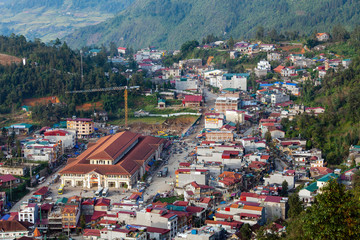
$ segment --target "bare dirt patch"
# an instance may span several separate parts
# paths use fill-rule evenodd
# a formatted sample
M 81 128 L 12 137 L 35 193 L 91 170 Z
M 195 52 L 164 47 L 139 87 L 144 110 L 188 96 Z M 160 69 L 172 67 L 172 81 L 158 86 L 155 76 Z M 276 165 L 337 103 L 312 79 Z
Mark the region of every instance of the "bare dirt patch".
M 24 99 L 23 101 L 23 105 L 29 106 L 33 106 L 43 104 L 54 103 L 60 103 L 60 101 L 58 97 L 54 96 L 50 96 L 48 97 L 34 98 Z
M 14 63 L 16 64 L 20 64 L 22 61 L 22 59 L 17 57 L 5 54 L 0 53 L 0 65 L 10 65 Z

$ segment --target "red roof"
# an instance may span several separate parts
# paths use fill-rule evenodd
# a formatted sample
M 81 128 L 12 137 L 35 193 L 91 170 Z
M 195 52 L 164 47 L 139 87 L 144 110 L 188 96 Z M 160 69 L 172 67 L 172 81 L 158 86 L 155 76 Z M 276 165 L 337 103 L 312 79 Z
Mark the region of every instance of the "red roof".
M 280 202 L 282 199 L 282 197 L 274 196 L 268 196 L 265 198 L 265 202 L 269 202 L 280 203 Z
M 94 221 L 106 215 L 107 213 L 104 211 L 94 211 L 94 212 L 91 218 L 91 221 Z
M 102 175 L 131 175 L 135 174 L 148 158 L 156 151 L 158 147 L 166 141 L 165 139 L 158 138 L 150 136 L 142 136 L 139 134 L 125 131 L 114 135 L 110 135 L 99 139 L 96 143 L 90 147 L 74 160 L 67 164 L 65 168 L 59 172 L 62 174 L 84 174 L 92 172 L 96 172 Z M 114 165 L 98 165 L 90 164 L 91 159 L 109 160 L 113 161 L 123 155 L 125 153 L 127 154 L 121 158 L 121 160 Z
M 218 218 L 229 219 L 227 218 L 233 219 L 233 215 L 223 214 L 219 213 L 215 213 L 215 217 Z
M 48 191 L 48 187 L 44 186 L 45 187 L 42 187 L 32 194 L 35 195 L 41 195 L 41 196 L 46 194 Z
M 158 233 L 163 235 L 164 234 L 168 233 L 170 230 L 168 229 L 161 228 L 151 227 L 147 227 L 147 232 Z
M 190 167 L 191 163 L 187 162 L 181 162 L 180 161 L 179 166 L 186 167 Z
M 94 237 L 92 236 L 100 237 L 100 230 L 96 229 L 84 229 L 83 237 L 84 236 L 85 236 Z
M 202 100 L 202 96 L 188 95 L 186 95 L 184 99 L 184 102 L 201 102 Z
M 109 199 L 103 198 L 99 198 L 101 199 L 98 199 L 95 205 L 96 206 L 110 206 L 110 204 L 111 200 Z
M 68 135 L 68 132 L 64 130 L 54 130 L 52 131 L 48 131 L 44 133 L 44 136 L 66 136 L 67 133 Z
M 187 212 L 196 213 L 202 212 L 204 209 L 203 207 L 190 206 L 189 205 L 186 209 Z
M 206 219 L 205 224 L 220 224 L 222 225 L 231 226 L 232 229 L 240 229 L 240 228 L 243 224 L 242 222 L 236 221 L 229 222 L 223 221 L 217 221 L 207 220 Z
M 175 206 L 188 206 L 189 202 L 185 201 L 177 201 L 173 203 Z
M 1 175 L 0 177 L 0 181 L 1 183 L 13 181 L 17 180 L 18 179 L 13 176 L 14 175 L 9 174 L 5 174 L 7 175 Z

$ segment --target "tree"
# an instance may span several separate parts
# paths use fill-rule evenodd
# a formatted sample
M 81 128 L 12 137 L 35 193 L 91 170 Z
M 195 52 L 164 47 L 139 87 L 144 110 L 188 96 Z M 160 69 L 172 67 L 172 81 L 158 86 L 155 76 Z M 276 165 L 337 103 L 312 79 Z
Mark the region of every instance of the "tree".
M 244 223 L 240 230 L 240 231 L 242 238 L 240 239 L 251 239 L 252 231 L 250 226 L 247 222 L 245 225 Z
M 4 139 L 7 135 L 7 131 L 8 132 L 6 128 L 4 126 L 2 129 L 2 136 Z
M 303 210 L 304 209 L 303 206 L 302 202 L 300 201 L 298 193 L 293 193 L 295 194 L 290 195 L 288 203 L 289 205 L 289 209 L 288 214 L 289 218 L 293 218 L 298 216 Z
M 255 38 L 258 40 L 263 40 L 265 36 L 265 30 L 263 26 L 258 26 L 256 30 Z
M 235 44 L 235 42 L 232 36 L 231 36 L 229 40 L 228 41 L 228 45 L 230 50 L 233 50 L 233 48 Z
M 347 191 L 344 185 L 337 182 L 336 180 L 332 179 L 322 189 L 322 193 L 316 196 L 314 204 L 306 210 L 306 213 L 301 220 L 304 223 L 300 226 L 303 230 L 304 234 L 304 239 L 313 239 L 317 240 L 324 239 L 360 239 L 360 203 L 358 198 L 355 198 L 351 191 Z
M 281 196 L 285 196 L 284 197 L 288 195 L 288 183 L 285 179 L 282 183 L 282 184 Z
M 349 39 L 350 37 L 350 35 L 348 31 L 341 25 L 336 25 L 332 28 L 332 32 L 331 34 L 334 41 L 345 41 Z
M 82 214 L 80 218 L 80 225 L 82 229 L 85 229 L 86 225 L 86 222 L 85 215 Z
M 265 134 L 266 143 L 269 144 L 271 143 L 272 139 L 270 131 L 267 131 Z

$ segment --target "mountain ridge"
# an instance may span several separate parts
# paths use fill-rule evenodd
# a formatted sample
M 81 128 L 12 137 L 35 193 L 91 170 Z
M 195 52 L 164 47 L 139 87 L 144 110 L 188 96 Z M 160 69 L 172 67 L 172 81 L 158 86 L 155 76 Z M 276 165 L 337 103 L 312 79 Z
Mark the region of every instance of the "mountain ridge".
M 308 34 L 315 30 L 322 31 L 329 31 L 334 24 L 346 24 L 350 29 L 360 23 L 360 14 L 355 10 L 360 8 L 360 2 L 349 0 L 321 0 L 314 2 L 304 0 L 300 1 L 284 0 L 258 0 L 254 1 L 246 0 L 237 1 L 231 0 L 225 2 L 217 0 L 200 1 L 190 0 L 136 0 L 133 4 L 112 18 L 100 24 L 79 29 L 64 38 L 70 46 L 76 48 L 86 45 L 108 44 L 112 42 L 124 46 L 131 46 L 137 48 L 152 45 L 173 49 L 179 48 L 184 41 L 195 39 L 199 40 L 209 34 L 213 34 L 227 38 L 231 36 L 238 38 L 244 37 L 249 38 L 253 36 L 257 26 L 261 25 L 270 30 L 274 28 L 280 31 L 297 31 Z

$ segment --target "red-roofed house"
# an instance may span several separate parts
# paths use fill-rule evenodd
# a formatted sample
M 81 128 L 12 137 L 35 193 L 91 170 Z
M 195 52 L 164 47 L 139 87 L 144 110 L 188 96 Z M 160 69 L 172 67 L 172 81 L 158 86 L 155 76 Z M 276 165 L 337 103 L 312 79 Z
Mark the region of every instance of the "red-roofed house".
M 202 96 L 189 95 L 185 95 L 185 97 L 183 101 L 183 105 L 186 107 L 200 107 L 202 102 L 203 101 Z
M 123 47 L 118 47 L 117 50 L 119 54 L 124 54 L 122 55 L 126 54 L 126 52 L 127 48 Z
M 40 188 L 35 192 L 33 194 L 33 198 L 34 198 L 39 202 L 43 201 L 47 196 L 49 189 L 48 191 L 48 187 L 44 186 Z
M 16 187 L 16 185 L 17 185 L 22 181 L 18 178 L 17 178 L 10 174 L 5 174 L 7 175 L 1 175 L 0 178 L 0 186 L 4 188 L 6 188 L 12 186 L 12 187 Z

